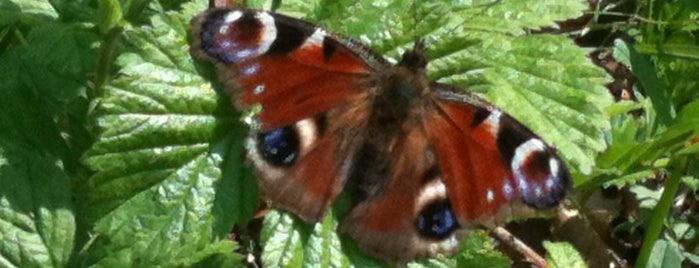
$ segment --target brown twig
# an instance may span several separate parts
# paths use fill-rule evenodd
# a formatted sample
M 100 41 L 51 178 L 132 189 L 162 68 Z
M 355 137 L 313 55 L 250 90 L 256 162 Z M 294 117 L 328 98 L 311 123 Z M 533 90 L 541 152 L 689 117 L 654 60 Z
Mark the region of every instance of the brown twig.
M 513 235 L 503 227 L 497 227 L 492 230 L 493 234 L 500 240 L 519 252 L 525 257 L 527 261 L 533 264 L 537 267 L 544 268 L 548 267 L 546 260 L 534 250 L 526 244 Z

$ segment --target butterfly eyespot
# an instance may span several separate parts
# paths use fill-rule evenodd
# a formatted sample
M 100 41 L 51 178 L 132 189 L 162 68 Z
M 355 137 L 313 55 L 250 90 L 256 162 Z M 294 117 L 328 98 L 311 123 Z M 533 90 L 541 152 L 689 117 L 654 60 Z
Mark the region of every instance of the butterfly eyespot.
M 570 179 L 567 170 L 560 168 L 559 160 L 553 157 L 550 152 L 546 150 L 545 144 L 540 139 L 531 139 L 518 146 L 515 151 L 511 166 L 516 181 L 520 189 L 522 201 L 526 204 L 535 208 L 544 209 L 550 208 L 558 204 L 564 195 L 569 184 Z
M 245 12 L 238 10 L 234 11 L 218 10 L 210 13 L 202 24 L 202 29 L 200 37 L 202 44 L 202 49 L 211 56 L 226 63 L 240 63 L 251 58 L 261 55 L 267 52 L 275 39 L 278 31 L 274 25 L 274 20 L 272 16 L 265 12 L 255 12 L 251 11 Z
M 257 138 L 258 142 L 258 150 L 265 161 L 271 165 L 280 166 L 291 166 L 297 158 L 299 153 L 299 138 L 297 133 L 294 128 L 288 126 L 285 127 L 274 129 L 267 132 L 259 133 Z
M 440 200 L 432 203 L 424 207 L 418 216 L 416 224 L 419 233 L 424 236 L 435 239 L 442 239 L 448 237 L 454 231 L 459 228 L 459 225 L 450 204 L 449 200 Z

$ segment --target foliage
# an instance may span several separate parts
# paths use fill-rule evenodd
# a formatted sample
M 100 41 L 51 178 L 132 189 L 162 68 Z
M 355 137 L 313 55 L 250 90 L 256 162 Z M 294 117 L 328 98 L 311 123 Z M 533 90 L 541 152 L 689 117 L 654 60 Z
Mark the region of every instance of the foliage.
M 630 186 L 631 190 L 640 204 L 640 211 L 636 212 L 637 217 L 629 217 L 627 226 L 642 225 L 647 228 L 635 267 L 658 267 L 660 259 L 666 265 L 672 263 L 677 264 L 685 261 L 697 264 L 699 236 L 694 233 L 697 222 L 696 213 L 689 211 L 671 212 L 672 203 L 678 199 L 697 200 L 696 183 L 698 179 L 696 142 L 699 134 L 699 83 L 689 74 L 699 71 L 699 41 L 697 37 L 699 10 L 691 1 L 668 1 L 661 3 L 650 1 L 640 1 L 635 14 L 643 23 L 639 25 L 630 24 L 621 26 L 622 30 L 635 40 L 635 44 L 617 39 L 613 48 L 615 57 L 630 67 L 639 80 L 633 87 L 633 94 L 638 98 L 637 105 L 628 106 L 623 101 L 614 105 L 609 111 L 622 107 L 627 107 L 611 113 L 612 128 L 607 137 L 610 147 L 597 158 L 596 168 L 585 184 L 578 186 L 580 192 L 588 192 L 600 185 Z M 673 254 L 684 246 L 683 253 Z M 659 182 L 661 187 L 648 187 Z M 671 230 L 684 229 L 679 234 Z
M 10 0 L 0 2 L 0 109 L 0 267 L 151 266 L 241 266 L 244 252 L 258 253 L 266 266 L 378 266 L 384 264 L 362 253 L 352 241 L 336 233 L 338 207 L 316 225 L 308 225 L 283 212 L 273 211 L 267 215 L 260 239 L 262 252 L 255 252 L 256 241 L 241 245 L 228 238 L 234 225 L 244 229 L 258 207 L 256 181 L 245 166 L 242 141 L 248 131 L 220 88 L 210 65 L 193 61 L 188 50 L 189 19 L 206 8 L 206 1 L 159 0 L 151 1 L 115 0 Z M 634 221 L 649 228 L 638 265 L 666 265 L 684 262 L 699 263 L 697 214 L 668 214 L 677 193 L 696 193 L 699 186 L 697 133 L 699 129 L 699 85 L 694 77 L 699 73 L 698 8 L 692 1 L 641 1 L 635 14 L 645 19 L 622 27 L 637 43 L 616 41 L 614 55 L 630 66 L 641 82 L 636 89 L 637 102 L 613 103 L 603 86 L 608 77 L 585 58 L 587 52 L 559 33 L 530 33 L 556 27 L 556 21 L 579 16 L 587 9 L 586 1 L 558 0 L 528 2 L 508 0 L 448 1 L 283 1 L 279 11 L 314 21 L 340 33 L 357 38 L 394 60 L 419 37 L 427 39 L 430 78 L 474 90 L 513 115 L 555 145 L 575 174 L 577 202 L 581 204 L 601 186 L 633 186 L 643 213 Z M 411 261 L 409 267 L 508 266 L 510 261 L 494 249 L 492 241 L 481 231 L 466 238 L 457 257 Z M 550 253 L 548 262 L 557 265 L 580 264 L 575 252 L 568 244 L 545 244 Z M 665 187 L 649 188 L 645 183 L 661 173 Z M 265 8 L 273 5 L 268 1 L 250 1 L 251 6 Z M 641 109 L 641 117 L 628 112 Z

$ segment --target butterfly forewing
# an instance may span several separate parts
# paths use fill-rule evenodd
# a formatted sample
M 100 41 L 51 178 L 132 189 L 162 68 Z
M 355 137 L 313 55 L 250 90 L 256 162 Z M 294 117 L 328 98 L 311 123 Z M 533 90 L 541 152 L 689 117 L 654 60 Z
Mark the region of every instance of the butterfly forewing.
M 354 51 L 342 44 L 350 42 L 343 41 L 329 34 L 324 30 L 304 21 L 265 11 L 241 9 L 211 9 L 197 16 L 193 22 L 193 33 L 192 50 L 194 55 L 201 59 L 209 60 L 215 63 L 233 103 L 239 108 L 244 109 L 253 104 L 259 104 L 263 107 L 259 115 L 263 130 L 290 125 L 301 119 L 310 117 L 354 101 L 352 95 L 363 94 L 358 89 L 362 77 L 371 73 L 373 68 L 362 59 L 361 51 Z
M 258 182 L 264 195 L 274 201 L 276 206 L 292 211 L 307 221 L 317 221 L 324 215 L 344 183 L 349 166 L 346 160 L 352 156 L 359 138 L 363 136 L 363 121 L 366 111 L 362 104 L 368 101 L 367 92 L 360 90 L 363 79 L 374 70 L 360 56 L 361 50 L 356 52 L 344 45 L 343 41 L 331 36 L 324 30 L 304 21 L 265 11 L 242 9 L 210 9 L 193 19 L 193 32 L 192 51 L 196 57 L 214 62 L 232 102 L 237 108 L 244 109 L 260 104 L 262 110 L 255 116 L 260 128 L 253 131 L 247 141 L 248 157 L 257 170 Z

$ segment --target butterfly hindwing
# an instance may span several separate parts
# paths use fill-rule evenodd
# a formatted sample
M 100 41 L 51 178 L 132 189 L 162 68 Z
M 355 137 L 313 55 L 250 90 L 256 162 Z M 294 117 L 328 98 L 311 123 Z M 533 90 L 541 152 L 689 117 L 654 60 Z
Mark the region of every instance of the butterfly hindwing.
M 436 157 L 432 152 L 427 135 L 423 128 L 415 126 L 406 128 L 407 133 L 399 138 L 391 150 L 380 153 L 378 157 L 391 160 L 385 161 L 386 166 L 363 176 L 384 176 L 377 180 L 383 182 L 378 190 L 362 199 L 341 221 L 339 229 L 354 238 L 363 250 L 392 263 L 403 263 L 415 258 L 433 256 L 437 254 L 453 254 L 458 248 L 458 240 L 466 233 L 460 227 L 456 217 L 451 211 L 447 190 L 439 170 Z M 372 167 L 361 167 L 363 161 L 358 161 L 358 170 L 370 170 Z M 352 180 L 362 179 L 351 176 L 347 186 L 352 186 Z M 377 150 L 363 149 L 375 154 Z
M 451 198 L 452 206 L 461 223 L 493 224 L 493 220 L 502 222 L 508 216 L 519 214 L 519 210 L 527 207 L 546 209 L 553 207 L 563 198 L 571 183 L 570 175 L 566 167 L 558 157 L 554 149 L 544 143 L 542 139 L 506 113 L 474 95 L 452 86 L 434 83 L 432 86 L 437 97 L 437 111 L 430 120 L 424 121 L 434 148 L 439 160 L 441 170 Z
M 364 176 L 383 176 L 383 179 L 366 180 L 353 175 L 349 179 L 348 186 L 357 183 L 365 184 L 381 180 L 380 189 L 365 195 L 341 222 L 340 229 L 353 237 L 362 249 L 393 263 L 404 263 L 412 259 L 429 256 L 453 254 L 458 248 L 460 239 L 465 236 L 470 228 L 481 226 L 493 227 L 504 222 L 509 216 L 526 216 L 531 208 L 546 209 L 554 207 L 563 197 L 570 184 L 570 175 L 552 148 L 544 144 L 539 137 L 505 113 L 476 96 L 455 87 L 431 82 L 430 95 L 424 105 L 414 106 L 409 114 L 416 114 L 415 118 L 401 122 L 402 134 L 389 146 L 375 145 L 370 151 L 384 161 L 368 160 L 375 165 L 385 163 L 388 167 L 374 169 L 391 171 L 386 173 L 374 172 L 360 160 L 354 163 L 357 170 L 370 170 L 358 173 Z

